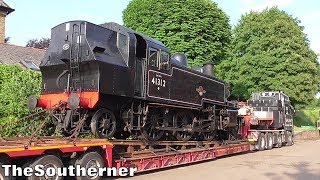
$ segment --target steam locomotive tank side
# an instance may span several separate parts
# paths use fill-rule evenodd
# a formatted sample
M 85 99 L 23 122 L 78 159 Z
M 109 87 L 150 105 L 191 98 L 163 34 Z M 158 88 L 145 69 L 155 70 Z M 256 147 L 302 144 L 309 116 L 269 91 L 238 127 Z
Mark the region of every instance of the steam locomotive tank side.
M 149 49 L 149 65 L 147 69 L 148 73 L 147 94 L 146 93 L 147 100 L 152 102 L 153 111 L 151 111 L 158 120 L 146 118 L 148 122 L 141 122 L 147 124 L 147 130 L 145 133 L 148 139 L 156 140 L 163 135 L 165 131 L 173 132 L 174 136 L 179 140 L 187 141 L 195 134 L 199 134 L 203 136 L 205 140 L 211 140 L 217 136 L 217 132 L 226 130 L 237 131 L 238 124 L 237 111 L 235 107 L 229 106 L 226 100 L 226 87 L 224 82 L 212 76 L 213 68 L 213 64 L 208 64 L 201 68 L 202 72 L 196 71 L 188 68 L 186 56 L 182 54 L 175 54 L 171 60 L 169 65 L 167 65 L 168 60 L 167 56 L 163 55 L 161 51 L 157 51 L 153 49 Z M 165 111 L 166 117 L 162 116 Z M 206 71 L 207 74 L 201 73 Z
M 170 103 L 176 103 L 176 104 L 192 106 L 197 107 L 202 107 L 203 102 L 210 102 L 215 104 L 224 105 L 226 96 L 225 91 L 225 84 L 223 81 L 219 80 L 211 75 L 209 75 L 195 71 L 183 66 L 172 64 L 169 70 L 162 69 L 158 70 L 157 68 L 151 67 L 148 71 L 148 79 L 149 79 L 147 92 L 147 96 L 154 101 L 166 100 Z

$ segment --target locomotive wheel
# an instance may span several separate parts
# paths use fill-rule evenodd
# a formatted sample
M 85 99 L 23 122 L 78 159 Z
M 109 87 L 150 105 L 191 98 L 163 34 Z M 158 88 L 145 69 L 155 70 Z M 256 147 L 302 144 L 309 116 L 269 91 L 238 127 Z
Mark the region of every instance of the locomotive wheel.
M 143 128 L 141 129 L 142 131 L 142 135 L 148 140 L 152 141 L 156 141 L 160 139 L 164 134 L 164 131 L 162 130 L 158 130 L 157 127 L 164 127 L 165 121 L 165 117 L 164 119 L 163 113 L 155 111 L 150 111 L 148 115 L 147 114 L 147 119 L 145 124 Z
M 179 111 L 175 116 L 175 127 L 178 128 L 192 128 L 193 118 L 194 117 L 192 113 L 187 111 Z M 192 131 L 178 131 L 177 130 L 176 135 L 177 140 L 182 141 L 186 141 L 190 140 L 194 132 Z
M 91 122 L 91 130 L 94 135 L 99 137 L 100 138 L 111 138 L 115 132 L 116 130 L 116 119 L 112 111 L 102 108 L 103 109 L 99 109 L 93 116 Z
M 212 141 L 214 138 L 216 134 L 215 132 L 203 132 L 203 137 L 205 141 Z

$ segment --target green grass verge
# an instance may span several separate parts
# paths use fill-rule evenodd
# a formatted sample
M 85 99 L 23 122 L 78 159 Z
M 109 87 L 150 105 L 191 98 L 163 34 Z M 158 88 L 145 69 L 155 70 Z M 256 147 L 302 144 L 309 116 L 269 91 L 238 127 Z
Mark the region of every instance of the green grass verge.
M 309 108 L 303 109 L 296 111 L 294 118 L 294 130 L 297 132 L 305 130 L 315 130 L 316 128 L 316 122 L 320 119 L 319 115 L 320 109 L 319 107 L 317 108 Z

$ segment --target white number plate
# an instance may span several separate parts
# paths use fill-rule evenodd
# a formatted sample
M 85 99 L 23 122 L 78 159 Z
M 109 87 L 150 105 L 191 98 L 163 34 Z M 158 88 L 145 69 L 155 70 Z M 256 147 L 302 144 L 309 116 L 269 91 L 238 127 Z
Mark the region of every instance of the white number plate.
M 152 82 L 153 85 L 164 87 L 166 86 L 166 80 L 160 78 L 156 78 L 154 77 L 151 82 Z

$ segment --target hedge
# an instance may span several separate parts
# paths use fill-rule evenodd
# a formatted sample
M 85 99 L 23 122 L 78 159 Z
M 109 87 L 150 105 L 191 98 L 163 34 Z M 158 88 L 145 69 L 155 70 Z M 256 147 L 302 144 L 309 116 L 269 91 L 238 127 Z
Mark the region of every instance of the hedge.
M 36 71 L 23 69 L 19 66 L 15 65 L 0 65 L 0 126 L 1 124 L 0 135 L 1 137 L 16 136 L 22 136 L 31 135 L 44 119 L 44 116 L 38 116 L 31 118 L 18 121 L 16 120 L 31 114 L 36 112 L 34 111 L 30 111 L 27 107 L 27 100 L 29 96 L 34 94 L 39 95 L 41 90 L 41 73 Z M 45 135 L 52 131 L 52 127 L 47 126 L 46 128 L 42 129 L 41 135 Z M 7 124 L 4 126 L 2 125 Z

